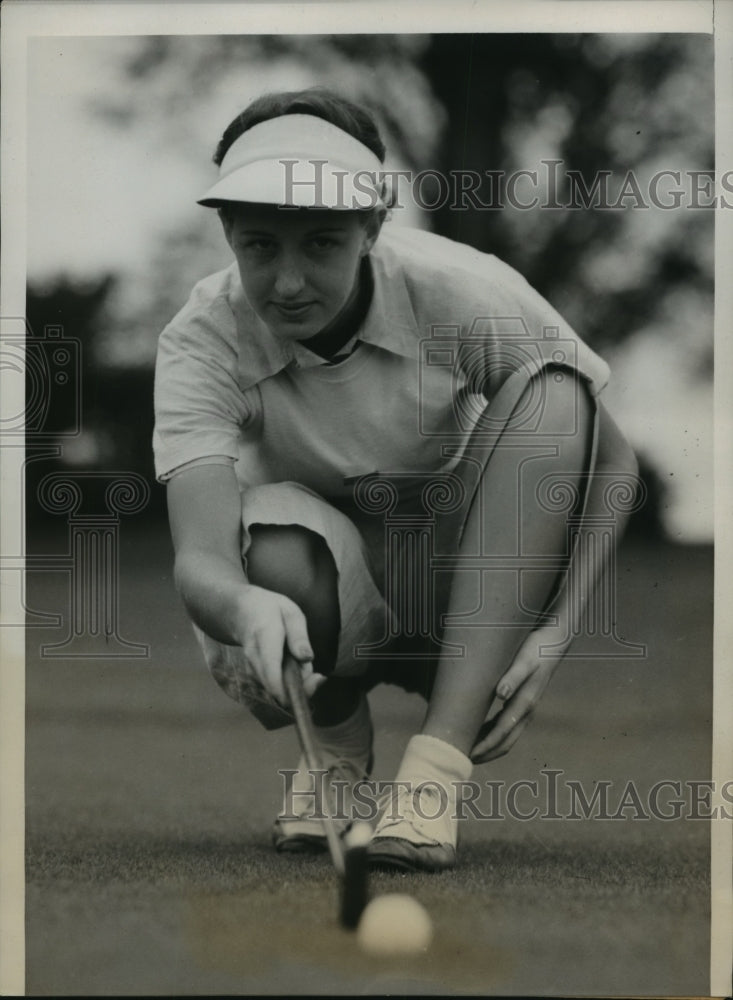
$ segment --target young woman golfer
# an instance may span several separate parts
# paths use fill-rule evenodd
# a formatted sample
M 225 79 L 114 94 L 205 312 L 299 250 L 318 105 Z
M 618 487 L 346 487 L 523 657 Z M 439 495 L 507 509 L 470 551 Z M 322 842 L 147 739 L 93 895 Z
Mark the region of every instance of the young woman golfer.
M 284 654 L 299 660 L 329 775 L 351 785 L 367 777 L 372 763 L 372 728 L 367 693 L 376 683 L 393 683 L 424 694 L 428 706 L 421 730 L 409 739 L 386 807 L 377 818 L 369 855 L 378 864 L 434 871 L 455 865 L 458 824 L 455 800 L 474 765 L 507 753 L 527 723 L 570 640 L 579 609 L 602 568 L 600 562 L 571 587 L 575 531 L 601 504 L 596 471 L 634 472 L 634 455 L 598 398 L 609 369 L 518 274 L 495 258 L 446 239 L 385 223 L 384 147 L 370 114 L 327 90 L 263 96 L 226 128 L 215 155 L 220 177 L 200 203 L 217 209 L 235 263 L 197 284 L 188 303 L 161 334 L 157 364 L 155 452 L 158 478 L 166 483 L 175 556 L 175 578 L 213 675 L 228 694 L 247 705 L 268 728 L 291 721 L 282 681 Z M 278 850 L 323 849 L 325 836 L 311 797 L 294 795 L 292 810 L 275 821 L 274 842 Z M 313 790 L 313 779 L 301 759 L 293 791 Z

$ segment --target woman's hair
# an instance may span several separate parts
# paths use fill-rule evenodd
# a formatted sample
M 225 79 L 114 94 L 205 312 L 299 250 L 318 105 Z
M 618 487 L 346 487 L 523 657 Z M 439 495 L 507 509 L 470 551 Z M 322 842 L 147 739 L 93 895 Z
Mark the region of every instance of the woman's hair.
M 248 129 L 267 120 L 289 114 L 311 114 L 332 124 L 351 135 L 370 149 L 384 163 L 386 150 L 373 117 L 369 111 L 323 87 L 313 87 L 305 90 L 266 94 L 253 101 L 226 127 L 213 158 L 215 165 L 220 165 L 231 145 Z

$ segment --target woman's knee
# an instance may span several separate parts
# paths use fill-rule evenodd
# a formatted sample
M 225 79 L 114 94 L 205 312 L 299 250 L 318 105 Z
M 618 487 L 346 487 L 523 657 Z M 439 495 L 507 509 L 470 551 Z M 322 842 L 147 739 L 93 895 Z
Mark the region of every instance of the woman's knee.
M 329 674 L 335 668 L 341 624 L 338 591 L 338 575 L 333 557 L 325 541 L 320 535 L 299 526 L 256 525 L 250 528 L 251 544 L 246 557 L 246 570 L 249 581 L 256 585 L 283 595 L 295 602 L 302 609 L 307 621 L 309 638 L 314 651 L 314 666 L 320 673 Z
M 288 596 L 302 607 L 317 594 L 329 589 L 335 592 L 336 580 L 336 571 L 332 556 L 324 539 L 314 532 L 296 525 L 257 525 L 250 528 L 251 544 L 246 556 L 247 576 L 251 583 Z

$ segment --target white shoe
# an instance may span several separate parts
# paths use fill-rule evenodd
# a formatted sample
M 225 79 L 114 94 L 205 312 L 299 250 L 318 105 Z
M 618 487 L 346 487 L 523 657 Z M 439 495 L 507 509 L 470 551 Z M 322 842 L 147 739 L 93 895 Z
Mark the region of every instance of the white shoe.
M 457 808 L 457 786 L 470 777 L 471 761 L 454 747 L 433 737 L 415 736 L 409 742 L 393 788 L 387 790 L 381 816 L 368 850 L 369 861 L 374 866 L 406 870 L 435 872 L 455 867 L 458 836 Z
M 370 754 L 365 766 L 358 760 L 342 757 L 324 763 L 325 775 L 321 772 L 310 773 L 305 757 L 300 758 L 297 772 L 293 777 L 292 793 L 286 805 L 286 811 L 276 819 L 273 829 L 273 845 L 277 851 L 295 853 L 315 853 L 328 850 L 323 815 L 327 808 L 333 819 L 338 834 L 344 834 L 351 824 L 354 804 L 353 789 L 356 784 L 369 778 L 372 762 Z
M 301 756 L 292 784 L 292 791 L 284 805 L 284 810 L 274 823 L 273 842 L 276 850 L 283 852 L 310 852 L 327 850 L 327 843 L 323 816 L 325 807 L 333 818 L 339 833 L 346 832 L 351 822 L 354 810 L 353 787 L 368 778 L 373 764 L 373 732 L 367 698 L 363 696 L 352 716 L 343 722 L 331 727 L 316 727 L 316 734 L 320 744 L 323 767 L 327 773 L 311 773 L 304 756 Z

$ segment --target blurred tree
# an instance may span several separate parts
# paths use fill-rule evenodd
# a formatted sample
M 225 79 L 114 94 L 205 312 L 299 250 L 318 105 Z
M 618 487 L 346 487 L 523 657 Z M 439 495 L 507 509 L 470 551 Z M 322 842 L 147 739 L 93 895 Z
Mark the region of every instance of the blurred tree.
M 519 189 L 523 201 L 538 193 L 547 203 L 553 199 L 542 181 L 549 172 L 541 160 L 558 160 L 557 205 L 571 202 L 567 171 L 578 171 L 589 191 L 602 172 L 609 172 L 609 202 L 614 203 L 626 177 L 633 172 L 648 203 L 648 180 L 657 170 L 712 171 L 714 164 L 712 38 L 700 35 L 434 35 L 420 62 L 447 114 L 448 127 L 440 148 L 439 168 L 445 173 L 460 170 L 515 172 L 524 169 L 538 171 L 538 187 Z M 619 343 L 665 312 L 667 296 L 682 289 L 711 301 L 713 212 L 700 209 L 636 208 L 633 195 L 618 209 L 514 209 L 504 201 L 500 211 L 455 211 L 449 204 L 435 212 L 434 225 L 443 234 L 496 254 L 518 268 L 597 349 Z M 697 372 L 707 370 L 712 352 L 712 327 L 690 342 Z M 487 177 L 477 193 L 485 204 L 493 200 Z
M 644 454 L 637 455 L 639 466 L 639 476 L 643 483 L 646 493 L 645 503 L 630 516 L 624 535 L 634 540 L 654 543 L 662 541 L 666 534 L 663 522 L 663 513 L 667 508 L 669 502 L 668 491 L 664 482 L 653 465 Z
M 95 95 L 90 105 L 99 113 L 127 128 L 134 119 L 154 121 L 163 142 L 175 142 L 189 155 L 198 136 L 211 153 L 220 133 L 233 116 L 255 97 L 270 90 L 285 90 L 317 85 L 332 86 L 348 98 L 367 104 L 378 117 L 393 147 L 412 163 L 434 156 L 437 124 L 443 121 L 446 114 L 417 62 L 430 43 L 430 35 L 279 35 L 159 36 L 141 39 L 119 65 L 121 87 Z M 212 108 L 222 116 L 212 126 Z
M 64 338 L 79 341 L 80 383 L 73 388 L 81 407 L 79 434 L 58 438 L 62 450 L 59 457 L 29 463 L 26 475 L 27 516 L 32 522 L 44 513 L 36 504 L 38 482 L 51 471 L 132 471 L 140 473 L 152 482 L 154 477 L 150 443 L 153 429 L 153 369 L 149 366 L 114 368 L 108 364 L 103 350 L 101 333 L 111 322 L 110 309 L 113 304 L 116 282 L 113 276 L 106 275 L 87 283 L 78 283 L 61 278 L 51 285 L 42 287 L 28 286 L 26 297 L 26 316 L 32 340 L 43 341 L 49 327 L 62 328 Z M 67 396 L 56 393 L 54 385 L 48 384 L 50 403 L 43 430 L 45 434 L 65 434 L 70 413 Z M 159 513 L 163 511 L 162 491 L 157 491 L 148 512 Z M 90 507 L 104 512 L 102 493 Z M 27 385 L 27 397 L 34 387 Z M 52 340 L 49 347 L 55 348 L 57 341 Z

